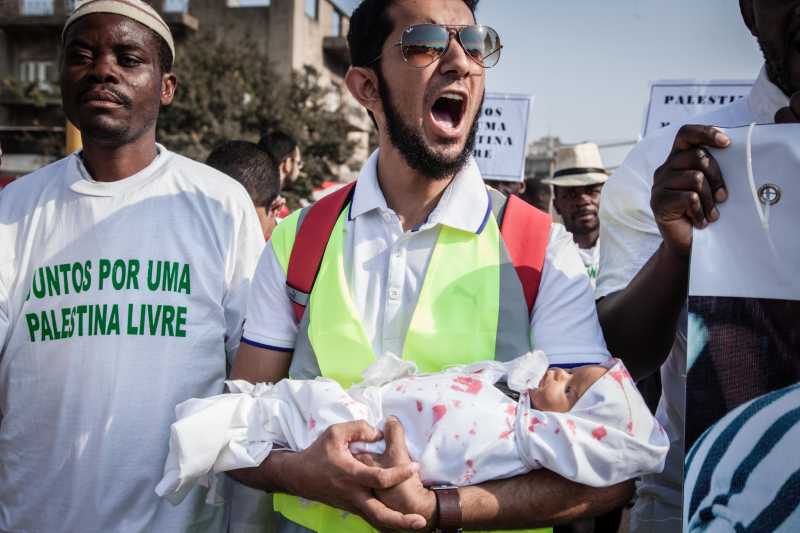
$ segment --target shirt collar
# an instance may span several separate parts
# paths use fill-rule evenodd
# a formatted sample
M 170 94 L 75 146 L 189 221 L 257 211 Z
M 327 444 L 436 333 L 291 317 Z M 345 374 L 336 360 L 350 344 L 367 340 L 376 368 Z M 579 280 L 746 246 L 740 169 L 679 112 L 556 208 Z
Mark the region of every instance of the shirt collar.
M 426 223 L 421 228 L 437 224 L 443 224 L 466 232 L 481 233 L 491 212 L 491 202 L 487 187 L 484 183 L 477 164 L 471 156 L 466 165 L 454 178 L 445 190 L 438 204 L 430 214 Z M 379 152 L 377 149 L 369 158 L 359 174 L 350 210 L 349 218 L 352 220 L 374 209 L 389 210 L 378 182 L 377 171 Z
M 748 98 L 748 105 L 753 115 L 754 121 L 758 123 L 767 124 L 773 123 L 775 114 L 779 109 L 788 106 L 789 99 L 783 92 L 783 91 L 770 81 L 768 77 L 765 64 L 762 67 L 758 77 L 754 83 Z

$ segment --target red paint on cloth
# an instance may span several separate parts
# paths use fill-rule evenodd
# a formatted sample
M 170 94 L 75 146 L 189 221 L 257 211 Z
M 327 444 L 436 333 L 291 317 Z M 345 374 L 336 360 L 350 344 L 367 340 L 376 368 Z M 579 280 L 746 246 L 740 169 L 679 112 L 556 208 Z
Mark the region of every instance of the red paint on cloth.
M 502 440 L 507 439 L 513 432 L 513 419 L 507 417 L 506 420 L 506 425 L 508 429 L 500 434 L 499 439 Z
M 453 400 L 452 403 L 455 408 L 460 408 L 462 404 L 463 403 L 459 400 Z
M 465 484 L 468 484 L 474 476 L 477 471 L 474 464 L 474 460 L 469 459 L 465 461 L 466 470 L 463 475 L 462 480 Z
M 505 412 L 507 413 L 505 414 L 512 416 L 516 416 L 517 410 L 517 405 L 515 404 L 509 404 L 506 408 Z
M 423 410 L 423 404 L 420 400 L 416 400 L 416 407 L 417 411 L 421 413 Z
M 436 424 L 446 414 L 447 410 L 446 406 L 442 404 L 437 404 L 432 406 L 433 416 L 433 423 Z
M 481 381 L 469 376 L 459 376 L 454 379 L 455 384 L 450 387 L 456 391 L 475 395 L 479 393 L 483 385 Z
M 539 424 L 543 424 L 543 421 L 539 419 L 540 418 L 534 416 L 531 420 L 528 427 L 529 432 L 535 432 L 535 426 Z
M 592 431 L 592 435 L 595 439 L 599 441 L 603 439 L 603 438 L 607 436 L 607 431 L 602 425 L 597 427 Z
M 567 425 L 573 435 L 575 435 L 576 431 L 576 425 L 574 421 L 570 419 L 567 420 Z
M 615 379 L 618 383 L 622 384 L 624 379 L 631 379 L 629 372 L 623 368 L 618 370 L 613 371 L 610 373 L 613 379 Z
M 313 430 L 315 428 L 316 424 L 316 420 L 312 417 L 311 417 L 308 422 L 308 425 L 309 429 Z

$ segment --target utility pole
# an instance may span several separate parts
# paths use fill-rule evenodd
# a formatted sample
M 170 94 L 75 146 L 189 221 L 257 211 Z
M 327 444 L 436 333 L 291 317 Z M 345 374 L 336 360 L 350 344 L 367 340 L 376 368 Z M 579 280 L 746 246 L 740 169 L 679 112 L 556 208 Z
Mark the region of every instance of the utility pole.
M 81 148 L 82 148 L 82 141 L 80 131 L 67 119 L 65 130 L 65 149 L 64 154 L 67 155 Z

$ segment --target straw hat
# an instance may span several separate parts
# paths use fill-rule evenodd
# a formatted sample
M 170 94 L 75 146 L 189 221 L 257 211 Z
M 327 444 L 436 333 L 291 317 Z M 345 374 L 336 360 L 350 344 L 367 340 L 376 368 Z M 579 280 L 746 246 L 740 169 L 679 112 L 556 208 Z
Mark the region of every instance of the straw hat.
M 576 145 L 561 147 L 557 153 L 555 170 L 552 178 L 541 180 L 546 184 L 565 187 L 584 186 L 605 183 L 608 179 L 608 173 L 604 168 L 597 143 L 584 143 Z

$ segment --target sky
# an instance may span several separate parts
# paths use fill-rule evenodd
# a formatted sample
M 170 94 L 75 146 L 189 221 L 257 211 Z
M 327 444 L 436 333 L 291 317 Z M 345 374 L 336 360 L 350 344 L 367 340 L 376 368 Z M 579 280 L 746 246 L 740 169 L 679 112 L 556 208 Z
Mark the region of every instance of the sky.
M 757 75 L 763 61 L 758 45 L 742 22 L 737 0 L 481 0 L 477 14 L 479 22 L 492 26 L 499 32 L 504 48 L 500 64 L 487 72 L 487 92 L 535 94 L 529 138 L 533 139 L 549 134 L 561 137 L 564 142 L 592 141 L 601 143 L 636 139 L 640 131 L 650 81 L 664 79 L 753 80 Z

